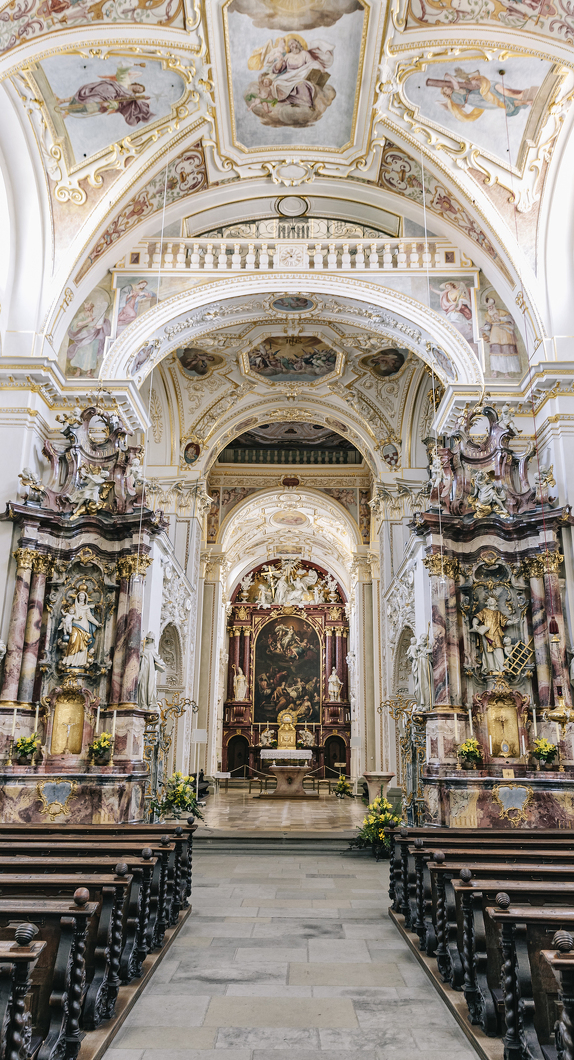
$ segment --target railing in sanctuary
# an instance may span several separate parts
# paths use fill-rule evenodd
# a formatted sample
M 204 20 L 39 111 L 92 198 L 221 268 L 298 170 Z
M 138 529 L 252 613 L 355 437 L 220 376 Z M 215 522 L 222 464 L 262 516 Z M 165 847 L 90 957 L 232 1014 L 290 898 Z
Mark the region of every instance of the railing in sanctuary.
M 334 450 L 278 449 L 273 448 L 265 449 L 236 449 L 230 448 L 222 451 L 219 457 L 219 463 L 264 464 L 358 464 L 362 463 L 362 455 L 356 451 Z
M 336 240 L 315 243 L 301 240 L 227 242 L 185 239 L 168 241 L 155 239 L 143 241 L 126 254 L 125 259 L 115 267 L 132 271 L 262 271 L 298 269 L 316 271 L 376 271 L 421 270 L 442 271 L 455 268 L 474 268 L 473 263 L 457 247 L 445 240 L 413 241 L 396 239 L 355 242 Z

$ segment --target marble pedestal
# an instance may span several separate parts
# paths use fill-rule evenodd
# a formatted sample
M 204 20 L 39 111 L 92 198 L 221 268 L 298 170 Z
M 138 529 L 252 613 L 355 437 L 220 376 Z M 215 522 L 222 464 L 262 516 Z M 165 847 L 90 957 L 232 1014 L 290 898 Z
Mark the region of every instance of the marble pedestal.
M 380 795 L 382 790 L 382 797 L 385 798 L 391 780 L 396 774 L 392 772 L 364 772 L 363 775 L 367 783 L 369 804 L 370 804 Z
M 144 821 L 146 813 L 144 794 L 148 776 L 147 770 L 119 773 L 111 766 L 100 768 L 98 772 L 60 772 L 56 777 L 35 767 L 15 765 L 10 771 L 0 773 L 0 820 L 4 823 L 24 824 L 55 823 L 59 825 L 140 823 Z
M 550 827 L 574 831 L 574 771 L 536 771 L 514 763 L 513 778 L 502 778 L 500 769 L 490 771 L 486 769 L 452 771 L 452 775 L 424 775 L 423 786 L 427 824 L 453 828 L 475 828 L 544 829 Z
M 270 774 L 277 778 L 277 788 L 272 792 L 261 793 L 260 798 L 293 799 L 301 799 L 318 798 L 320 794 L 316 791 L 306 791 L 303 787 L 303 780 L 309 773 L 309 765 L 272 765 L 269 769 Z

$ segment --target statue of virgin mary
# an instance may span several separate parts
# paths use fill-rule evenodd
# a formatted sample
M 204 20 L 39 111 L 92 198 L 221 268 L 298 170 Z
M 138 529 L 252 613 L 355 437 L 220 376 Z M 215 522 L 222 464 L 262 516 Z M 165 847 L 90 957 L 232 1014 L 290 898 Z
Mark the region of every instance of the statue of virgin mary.
M 73 667 L 82 667 L 88 664 L 88 652 L 93 642 L 93 636 L 95 631 L 100 625 L 92 612 L 88 595 L 84 590 L 80 590 L 77 594 L 73 605 L 69 611 L 63 613 L 59 628 L 64 632 L 64 642 L 63 656 L 66 666 Z

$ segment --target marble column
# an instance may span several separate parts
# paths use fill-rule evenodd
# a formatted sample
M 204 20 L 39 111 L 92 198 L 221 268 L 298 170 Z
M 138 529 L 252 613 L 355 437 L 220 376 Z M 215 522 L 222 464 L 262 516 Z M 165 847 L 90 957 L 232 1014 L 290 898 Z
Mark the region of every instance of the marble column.
M 247 686 L 247 697 L 249 697 L 250 679 L 250 637 L 251 631 L 249 627 L 243 627 L 243 670 L 245 675 Z
M 343 629 L 341 640 L 342 662 L 342 672 L 340 676 L 343 686 L 341 690 L 341 699 L 347 703 L 349 697 L 348 690 L 348 670 L 346 662 L 348 651 L 348 629 Z
M 440 554 L 435 554 L 424 557 L 423 562 L 430 574 L 432 626 L 431 630 L 433 675 L 434 681 L 434 706 L 451 706 L 451 695 L 448 661 L 447 617 L 446 608 L 446 577 L 444 573 Z
M 111 680 L 110 703 L 114 705 L 120 703 L 123 671 L 125 658 L 127 613 L 129 608 L 129 576 L 125 572 L 122 576 L 123 567 L 118 564 L 120 574 L 113 659 Z
M 544 563 L 542 557 L 538 556 L 524 561 L 524 570 L 530 581 L 532 625 L 538 690 L 538 704 L 541 710 L 550 705 L 550 677 L 551 673 L 548 640 L 548 633 L 544 577 Z
M 0 702 L 17 703 L 18 692 L 24 644 L 33 561 L 37 554 L 33 549 L 19 548 L 16 553 L 17 567 L 4 668 L 2 688 L 0 692 Z
M 28 600 L 28 607 L 23 650 L 18 693 L 18 699 L 23 704 L 32 704 L 33 697 L 39 648 L 41 635 L 45 593 L 47 577 L 51 570 L 52 564 L 51 557 L 38 553 L 34 558 L 32 575 Z
M 547 615 L 554 615 L 558 628 L 557 640 L 550 636 L 550 657 L 553 689 L 554 695 L 552 701 L 557 702 L 556 697 L 561 694 L 567 707 L 572 707 L 572 696 L 566 652 L 565 628 L 559 581 L 559 574 L 562 558 L 559 553 L 553 552 L 544 557 L 545 565 L 544 583 Z
M 325 679 L 324 698 L 328 700 L 328 680 L 332 667 L 332 628 L 327 628 L 325 632 Z
M 343 668 L 342 634 L 343 632 L 342 628 L 336 628 L 335 633 L 335 663 L 337 674 L 340 680 L 344 685 Z
M 129 606 L 126 618 L 126 632 L 125 653 L 119 707 L 132 707 L 137 706 L 137 694 L 142 633 L 141 626 L 144 580 L 147 569 L 151 562 L 148 556 L 130 557 L 134 562 L 130 588 Z
M 230 670 L 230 699 L 235 700 L 234 679 L 238 668 L 241 664 L 240 657 L 240 647 L 241 627 L 234 627 L 232 631 L 233 640 L 230 643 L 230 658 L 229 662 Z
M 228 700 L 233 700 L 234 696 L 234 690 L 233 679 L 234 675 L 233 666 L 234 661 L 235 633 L 234 629 L 230 627 L 229 632 L 228 661 L 227 686 L 227 696 Z
M 459 628 L 456 585 L 455 579 L 452 575 L 459 572 L 450 566 L 454 562 L 450 559 L 449 564 L 450 569 L 448 574 L 445 574 L 445 608 L 447 651 L 447 663 L 449 676 L 450 698 L 453 705 L 458 706 L 462 704 L 461 657 L 462 646 L 461 635 Z

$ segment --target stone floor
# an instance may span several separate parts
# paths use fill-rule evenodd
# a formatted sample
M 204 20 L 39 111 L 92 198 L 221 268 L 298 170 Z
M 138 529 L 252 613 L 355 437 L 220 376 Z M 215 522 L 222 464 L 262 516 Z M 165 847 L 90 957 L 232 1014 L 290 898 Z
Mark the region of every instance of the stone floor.
M 387 863 L 378 864 L 363 855 L 316 856 L 204 855 L 194 857 L 193 913 L 106 1055 L 107 1060 L 354 1060 L 476 1060 L 476 1055 L 387 916 Z
M 365 805 L 358 799 L 338 799 L 332 794 L 323 793 L 317 798 L 306 800 L 272 799 L 255 797 L 255 792 L 249 793 L 244 789 L 210 796 L 204 809 L 204 825 L 207 829 L 249 832 L 271 831 L 293 832 L 324 831 L 351 832 L 355 834 L 356 827 L 361 824 L 365 813 Z

